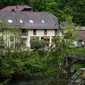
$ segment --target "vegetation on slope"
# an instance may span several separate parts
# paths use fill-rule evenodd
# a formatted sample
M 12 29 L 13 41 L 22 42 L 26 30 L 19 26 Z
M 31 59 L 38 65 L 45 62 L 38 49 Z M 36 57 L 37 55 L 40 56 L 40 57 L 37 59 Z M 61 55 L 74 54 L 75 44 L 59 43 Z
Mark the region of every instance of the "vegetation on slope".
M 40 49 L 42 50 L 37 49 L 32 51 L 22 51 L 20 50 L 19 52 L 19 49 L 12 51 L 9 49 L 6 50 L 8 51 L 5 51 L 4 55 L 1 55 L 0 58 L 0 78 L 1 78 L 0 82 L 4 84 L 4 85 L 9 82 L 9 81 L 14 79 L 19 78 L 30 79 L 28 78 L 35 79 L 43 79 L 51 77 L 51 80 L 49 80 L 49 84 L 46 85 L 56 85 L 57 82 L 57 85 L 67 85 L 69 81 L 70 75 L 69 76 L 70 71 L 68 67 L 64 62 L 65 56 L 70 55 L 68 54 L 72 51 L 75 54 L 76 51 L 73 49 L 71 49 L 69 48 L 73 45 L 72 42 L 74 39 L 74 37 L 70 34 L 73 30 L 73 28 L 74 26 L 69 25 L 71 26 L 69 27 L 64 27 L 63 32 L 66 28 L 67 32 L 68 33 L 65 33 L 61 36 L 60 37 L 58 33 L 56 37 L 55 35 L 54 42 L 54 43 L 50 48 L 49 46 L 48 50 Z M 69 24 L 73 23 L 71 22 L 73 21 L 69 21 Z M 36 46 L 35 47 L 36 43 L 34 46 L 34 50 Z M 41 44 L 40 46 L 42 47 Z

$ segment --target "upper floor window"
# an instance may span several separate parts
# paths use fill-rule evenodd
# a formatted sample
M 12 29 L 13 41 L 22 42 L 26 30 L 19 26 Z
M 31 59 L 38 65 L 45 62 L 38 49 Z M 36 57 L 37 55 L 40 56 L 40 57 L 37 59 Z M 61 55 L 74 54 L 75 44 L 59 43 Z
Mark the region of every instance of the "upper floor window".
M 79 47 L 83 47 L 84 43 L 82 40 L 79 40 L 77 43 L 78 48 Z
M 57 35 L 58 31 L 57 33 L 57 29 L 55 29 L 55 35 Z
M 47 35 L 47 29 L 44 29 L 44 35 Z
M 33 30 L 33 35 L 36 35 L 36 29 Z
M 26 29 L 22 29 L 22 35 L 28 35 L 28 31 Z

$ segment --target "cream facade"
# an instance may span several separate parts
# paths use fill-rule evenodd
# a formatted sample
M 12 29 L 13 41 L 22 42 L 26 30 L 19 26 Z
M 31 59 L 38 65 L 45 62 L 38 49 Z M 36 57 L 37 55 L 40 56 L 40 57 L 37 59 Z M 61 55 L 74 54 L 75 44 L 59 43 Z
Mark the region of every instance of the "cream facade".
M 30 48 L 30 41 L 32 37 L 38 37 L 40 41 L 41 40 L 44 38 L 42 37 L 47 38 L 48 38 L 48 45 L 50 46 L 52 44 L 52 40 L 55 35 L 56 37 L 56 34 L 57 30 L 46 29 L 48 30 L 43 29 L 41 30 L 37 29 L 35 34 L 34 35 L 34 30 L 26 30 L 26 31 L 22 33 L 22 38 L 25 42 L 26 46 Z M 46 30 L 46 35 L 45 33 Z M 23 36 L 23 34 L 24 34 L 24 35 Z M 25 36 L 25 34 L 26 34 L 26 35 Z

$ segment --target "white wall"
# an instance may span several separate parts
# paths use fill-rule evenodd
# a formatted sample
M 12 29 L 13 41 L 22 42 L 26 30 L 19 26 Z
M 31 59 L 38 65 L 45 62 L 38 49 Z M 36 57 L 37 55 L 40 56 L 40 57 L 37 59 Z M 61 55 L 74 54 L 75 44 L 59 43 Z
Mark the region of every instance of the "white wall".
M 35 37 L 39 37 L 39 39 L 44 36 L 49 36 L 50 40 L 50 42 L 49 42 L 51 45 L 51 40 L 52 36 L 55 36 L 55 30 L 47 30 L 47 35 L 44 35 L 44 30 L 36 30 L 36 35 L 33 35 L 33 30 L 27 30 L 28 32 L 28 37 L 24 39 L 24 41 L 27 47 L 30 47 L 30 37 L 35 36 Z M 9 38 L 10 36 L 10 32 L 8 37 L 7 35 L 7 42 L 10 42 Z M 6 41 L 6 35 L 4 33 L 4 38 Z
M 55 36 L 55 30 L 47 30 L 47 35 L 44 35 L 44 30 L 36 30 L 36 35 L 33 35 L 33 30 L 28 30 L 28 36 Z
M 77 46 L 77 41 L 75 41 L 73 42 L 74 46 Z
M 33 35 L 33 30 L 28 30 L 28 38 L 26 42 L 27 47 L 30 47 L 30 37 L 32 36 L 36 36 L 40 37 L 45 36 L 49 36 L 50 38 L 50 40 L 52 36 L 55 36 L 55 30 L 47 30 L 47 35 L 44 35 L 44 30 L 36 30 L 36 35 Z M 51 39 L 50 41 L 51 43 Z

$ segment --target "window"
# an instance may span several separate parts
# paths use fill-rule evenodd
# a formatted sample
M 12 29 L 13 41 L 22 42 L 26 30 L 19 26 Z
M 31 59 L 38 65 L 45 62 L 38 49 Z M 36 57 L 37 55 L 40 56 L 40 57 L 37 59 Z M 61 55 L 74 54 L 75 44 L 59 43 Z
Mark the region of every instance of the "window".
M 42 21 L 43 24 L 44 22 L 44 20 L 40 20 Z
M 15 48 L 19 48 L 20 47 L 20 43 L 16 42 L 15 44 Z
M 9 23 L 13 23 L 12 20 L 8 20 Z
M 33 35 L 36 35 L 36 29 L 33 30 Z
M 33 20 L 29 20 L 30 23 L 33 23 Z
M 45 46 L 48 47 L 49 46 L 50 38 L 51 37 L 48 37 L 44 36 L 46 37 L 41 37 L 41 40 L 44 41 Z
M 80 40 L 77 42 L 77 46 L 80 47 L 84 46 L 83 45 L 82 42 L 84 41 Z
M 47 29 L 44 30 L 44 35 L 47 35 Z
M 20 23 L 23 23 L 22 19 L 21 21 L 20 19 Z
M 55 29 L 55 36 L 56 36 L 58 32 L 57 33 L 57 29 Z
M 28 31 L 26 29 L 22 29 L 22 35 L 24 36 L 28 36 Z
M 10 37 L 10 41 L 14 41 L 14 36 L 11 35 Z

